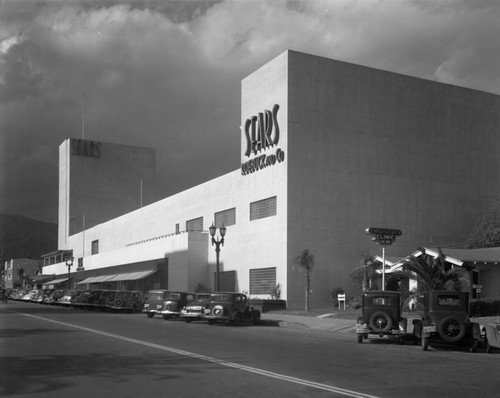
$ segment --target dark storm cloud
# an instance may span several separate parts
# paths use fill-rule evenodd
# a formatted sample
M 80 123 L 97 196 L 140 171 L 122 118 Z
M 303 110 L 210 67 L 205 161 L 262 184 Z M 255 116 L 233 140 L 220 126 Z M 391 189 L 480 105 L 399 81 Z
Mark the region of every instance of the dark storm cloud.
M 57 221 L 58 146 L 67 137 L 82 137 L 82 101 L 85 92 L 85 139 L 155 147 L 161 195 L 166 196 L 239 168 L 240 81 L 254 70 L 288 48 L 421 77 L 500 93 L 497 15 L 500 7 L 493 1 L 449 1 L 427 2 L 405 1 L 169 1 L 4 1 L 0 2 L 0 118 L 2 163 L 0 212 L 18 213 L 46 221 Z

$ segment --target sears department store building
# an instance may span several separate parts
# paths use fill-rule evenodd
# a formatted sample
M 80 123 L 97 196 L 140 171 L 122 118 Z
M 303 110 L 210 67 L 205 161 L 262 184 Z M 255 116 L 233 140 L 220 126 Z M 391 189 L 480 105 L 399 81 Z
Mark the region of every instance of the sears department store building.
M 456 245 L 464 242 L 489 202 L 500 190 L 500 96 L 287 50 L 244 79 L 241 88 L 241 163 L 235 171 L 156 202 L 141 198 L 148 205 L 140 207 L 137 188 L 140 180 L 149 185 L 154 183 L 154 153 L 152 149 L 73 139 L 67 139 L 60 146 L 59 237 L 58 252 L 46 256 L 43 273 L 55 275 L 56 281 L 67 278 L 66 258 L 72 256 L 75 263 L 71 270 L 71 282 L 80 288 L 160 288 L 194 290 L 198 284 L 214 288 L 216 258 L 208 229 L 213 222 L 227 227 L 225 243 L 220 252 L 221 290 L 244 291 L 255 297 L 267 298 L 278 283 L 290 308 L 303 307 L 305 275 L 293 266 L 293 259 L 307 248 L 316 256 L 311 278 L 311 306 L 330 305 L 332 288 L 352 289 L 349 275 L 365 251 L 380 255 L 381 251 L 364 232 L 367 227 L 398 228 L 404 232 L 386 251 L 387 255 L 404 257 L 421 245 Z

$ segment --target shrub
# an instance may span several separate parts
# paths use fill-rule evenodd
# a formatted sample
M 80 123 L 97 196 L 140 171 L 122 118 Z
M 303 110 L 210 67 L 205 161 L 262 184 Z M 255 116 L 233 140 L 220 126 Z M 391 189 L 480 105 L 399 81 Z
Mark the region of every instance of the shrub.
M 203 284 L 202 283 L 198 283 L 195 288 L 194 292 L 196 293 L 205 292 L 210 292 L 211 290 Z
M 262 312 L 264 312 L 276 310 L 286 310 L 286 300 L 261 299 L 250 299 L 249 304 Z
M 470 305 L 470 316 L 477 317 L 500 316 L 500 298 L 490 298 L 486 299 L 481 299 L 471 300 Z
M 271 298 L 274 300 L 279 300 L 281 296 L 281 285 L 278 283 L 271 293 Z

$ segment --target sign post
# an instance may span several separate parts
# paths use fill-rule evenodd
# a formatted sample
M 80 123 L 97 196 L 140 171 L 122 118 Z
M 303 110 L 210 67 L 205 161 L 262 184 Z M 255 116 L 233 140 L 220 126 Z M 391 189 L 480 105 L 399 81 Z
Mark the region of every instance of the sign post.
M 382 257 L 383 261 L 382 268 L 382 290 L 385 291 L 385 246 L 390 245 L 395 242 L 396 236 L 401 236 L 402 233 L 401 230 L 396 229 L 380 228 L 370 227 L 372 228 L 366 228 L 365 232 L 368 234 L 373 236 L 371 241 L 375 241 L 377 244 L 382 246 Z

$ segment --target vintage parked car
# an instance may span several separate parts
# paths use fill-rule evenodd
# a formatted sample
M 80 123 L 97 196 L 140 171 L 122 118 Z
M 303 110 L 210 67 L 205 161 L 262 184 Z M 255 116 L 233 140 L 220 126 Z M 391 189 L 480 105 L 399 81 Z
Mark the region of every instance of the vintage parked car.
M 377 335 L 381 337 L 385 336 L 396 337 L 400 343 L 404 343 L 407 327 L 407 319 L 401 316 L 401 293 L 392 291 L 366 291 L 362 297 L 362 316 L 358 318 L 356 326 L 357 339 L 358 343 L 362 343 L 364 339 L 368 339 L 370 335 Z
M 45 298 L 44 303 L 47 304 L 54 305 L 58 303 L 59 299 L 63 297 L 64 293 L 64 290 L 59 289 L 55 289 L 57 290 L 54 290 Z
M 105 290 L 107 291 L 102 291 L 100 295 L 94 300 L 93 307 L 102 311 L 106 310 L 107 309 L 111 309 L 111 306 L 114 300 L 115 294 L 119 291 L 117 290 Z
M 153 318 L 155 314 L 159 314 L 163 307 L 163 304 L 169 291 L 164 289 L 156 289 L 148 291 L 148 292 L 145 298 L 144 305 L 142 310 L 149 318 Z
M 486 350 L 487 354 L 492 352 L 494 348 L 499 349 L 500 349 L 500 324 L 487 324 L 484 326 L 485 334 Z
M 72 305 L 77 308 L 84 309 L 91 309 L 95 308 L 95 304 L 99 298 L 99 297 L 104 290 L 87 290 L 82 292 L 80 295 L 73 300 Z
M 65 290 L 63 295 L 58 301 L 58 305 L 65 306 L 67 307 L 73 304 L 76 297 L 82 294 L 82 291 L 74 290 Z
M 136 312 L 142 308 L 144 301 L 142 292 L 138 291 L 117 291 L 114 295 L 113 300 L 109 302 L 109 309 L 115 312 L 117 311 L 121 311 Z
M 24 293 L 22 290 L 16 289 L 12 289 L 10 292 L 9 298 L 13 300 L 21 300 L 24 295 Z
M 476 352 L 481 336 L 480 327 L 478 323 L 470 321 L 469 312 L 469 293 L 465 292 L 445 291 L 429 291 L 424 294 L 424 312 L 422 318 L 413 321 L 414 327 L 414 336 L 421 340 L 422 350 L 427 350 L 429 346 L 437 346 L 444 344 L 452 346 L 465 346 L 469 347 L 471 352 Z
M 44 303 L 44 299 L 51 293 L 53 289 L 40 289 L 38 293 L 33 299 L 34 302 L 39 303 Z
M 34 289 L 25 294 L 21 299 L 24 301 L 32 301 L 36 295 L 37 295 L 39 291 L 38 289 Z
M 83 290 L 81 294 L 73 300 L 72 305 L 73 307 L 81 309 L 84 309 L 90 297 L 93 294 L 91 290 Z
M 218 292 L 216 293 L 212 293 L 210 297 L 209 312 L 205 317 L 210 325 L 216 322 L 220 321 L 228 323 L 238 324 L 243 321 L 250 322 L 257 325 L 260 321 L 261 315 L 260 311 L 250 306 L 248 302 L 248 298 L 245 294 L 230 292 Z
M 189 323 L 194 320 L 203 320 L 206 315 L 210 313 L 210 299 L 211 293 L 200 292 L 194 294 L 194 298 L 193 301 L 182 308 L 181 311 L 180 317 Z
M 166 320 L 179 317 L 181 313 L 181 309 L 193 301 L 194 297 L 193 293 L 178 291 L 174 292 L 170 291 L 166 296 L 162 308 L 159 312 L 163 317 Z

